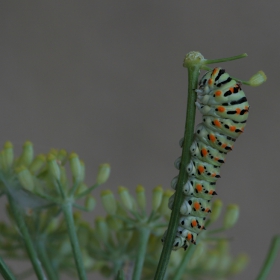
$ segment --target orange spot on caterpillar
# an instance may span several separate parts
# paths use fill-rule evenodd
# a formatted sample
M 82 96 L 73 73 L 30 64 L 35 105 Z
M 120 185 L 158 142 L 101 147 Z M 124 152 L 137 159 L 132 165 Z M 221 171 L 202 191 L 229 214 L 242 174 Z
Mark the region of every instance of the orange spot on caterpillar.
M 236 129 L 236 127 L 234 126 L 230 126 L 229 130 L 230 128 L 230 131 L 235 131 Z
M 227 144 L 222 144 L 221 147 L 223 148 L 227 147 Z
M 216 141 L 216 137 L 212 134 L 210 134 L 209 137 L 211 142 L 215 142 Z
M 204 147 L 201 151 L 202 155 L 205 157 L 208 153 L 206 149 Z
M 230 89 L 229 89 L 232 94 L 234 90 L 234 89 L 232 86 Z
M 217 108 L 219 112 L 224 112 L 225 110 L 226 109 L 222 106 L 220 106 Z
M 215 126 L 220 127 L 221 127 L 221 123 L 217 120 L 214 120 L 214 122 Z
M 218 161 L 220 159 L 218 157 L 214 157 L 214 160 Z
M 215 177 L 216 175 L 216 173 L 213 173 L 212 175 L 211 173 L 211 177 Z
M 222 92 L 220 91 L 216 91 L 215 93 L 215 97 L 220 96 L 221 96 Z
M 201 192 L 203 189 L 202 185 L 198 185 L 200 184 L 196 185 L 196 188 L 197 192 Z
M 194 208 L 195 210 L 199 210 L 200 208 L 200 204 L 197 202 L 194 203 Z
M 214 75 L 218 72 L 218 68 L 214 68 L 212 74 L 213 75 Z
M 187 238 L 188 240 L 192 240 L 192 235 L 189 233 L 188 232 Z
M 209 193 L 211 196 L 213 194 L 213 190 L 210 190 Z
M 205 212 L 210 212 L 211 211 L 208 207 L 207 209 L 206 207 Z
M 236 110 L 237 114 L 240 114 L 241 110 L 242 109 L 238 108 Z
M 198 165 L 198 170 L 201 174 L 202 173 L 205 171 L 204 167 L 200 165 L 199 167 Z
M 194 219 L 191 223 L 191 224 L 193 227 L 197 227 L 197 223 Z
M 209 85 L 212 85 L 213 81 L 212 79 L 209 79 L 208 82 Z

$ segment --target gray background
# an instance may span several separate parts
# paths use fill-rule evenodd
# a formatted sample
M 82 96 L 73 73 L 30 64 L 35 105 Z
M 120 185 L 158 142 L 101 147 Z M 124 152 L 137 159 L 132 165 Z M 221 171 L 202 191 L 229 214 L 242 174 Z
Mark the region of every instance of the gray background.
M 139 182 L 149 190 L 159 184 L 168 188 L 171 180 L 176 174 L 173 163 L 180 153 L 178 142 L 183 134 L 187 93 L 187 70 L 181 66 L 185 53 L 197 49 L 207 58 L 211 59 L 235 55 L 245 52 L 249 54 L 248 58 L 221 65 L 233 76 L 246 79 L 259 70 L 264 70 L 268 77 L 267 83 L 257 88 L 244 87 L 251 106 L 249 121 L 244 134 L 237 141 L 234 151 L 228 155 L 217 190 L 224 203 L 236 203 L 240 205 L 241 217 L 236 227 L 227 233 L 234 238 L 232 245 L 232 253 L 247 252 L 252 258 L 246 271 L 235 279 L 254 279 L 264 259 L 272 236 L 280 231 L 279 214 L 279 159 L 278 150 L 280 138 L 279 131 L 279 31 L 279 1 L 224 1 L 220 0 L 210 1 L 103 1 L 0 1 L 0 73 L 1 101 L 0 105 L 1 143 L 11 139 L 19 153 L 22 144 L 27 138 L 33 142 L 37 153 L 46 152 L 53 147 L 77 152 L 87 165 L 87 183 L 94 182 L 98 163 L 109 162 L 112 167 L 112 176 L 104 188 L 116 189 L 121 184 L 133 190 Z M 279 279 L 279 256 L 269 279 Z M 103 213 L 99 204 L 97 212 Z M 95 196 L 99 197 L 99 191 L 95 191 Z M 96 275 L 90 279 L 99 279 Z M 202 119 L 199 115 L 197 123 Z

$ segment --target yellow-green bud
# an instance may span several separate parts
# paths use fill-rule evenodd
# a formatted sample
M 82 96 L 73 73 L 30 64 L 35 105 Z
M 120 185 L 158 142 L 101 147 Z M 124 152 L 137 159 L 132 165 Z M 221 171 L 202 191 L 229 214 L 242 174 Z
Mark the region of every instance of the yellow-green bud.
M 99 184 L 103 184 L 108 180 L 110 173 L 110 165 L 106 163 L 102 164 L 100 164 L 99 167 L 96 181 L 98 185 Z
M 208 251 L 207 256 L 207 258 L 203 264 L 203 269 L 211 271 L 217 267 L 219 262 L 219 255 L 217 251 Z
M 50 222 L 49 220 L 48 222 L 48 226 L 46 228 L 45 233 L 50 233 L 56 231 L 56 228 L 57 230 L 61 222 L 59 217 L 55 217 L 57 218 L 51 218 Z
M 167 216 L 171 214 L 171 210 L 168 207 L 168 201 L 170 197 L 171 197 L 174 192 L 169 190 L 168 190 L 163 193 L 163 195 L 162 200 L 160 206 L 158 210 L 162 216 Z
M 64 166 L 60 166 L 59 164 L 60 170 L 60 180 L 61 184 L 64 188 L 65 189 L 66 189 L 68 180 L 67 181 L 67 176 L 65 167 Z
M 108 225 L 108 227 L 112 230 L 117 231 L 121 229 L 123 226 L 123 222 L 117 218 L 113 216 L 109 215 L 106 217 L 106 221 Z
M 234 259 L 229 270 L 230 274 L 237 274 L 244 270 L 244 269 L 247 265 L 249 261 L 249 259 L 247 255 L 245 254 L 240 254 Z
M 234 226 L 236 223 L 238 219 L 239 215 L 239 209 L 238 205 L 234 204 L 231 204 L 227 206 L 227 210 L 226 211 L 224 220 L 224 224 L 223 224 L 225 229 L 228 229 Z
M 88 188 L 88 186 L 86 184 L 82 183 L 81 182 L 75 192 L 75 195 L 79 195 L 86 191 Z
M 30 172 L 34 174 L 35 173 L 41 169 L 44 165 L 46 161 L 46 156 L 44 154 L 40 154 L 36 156 L 35 159 L 34 159 L 29 167 Z
M 95 225 L 96 233 L 99 239 L 105 243 L 107 243 L 109 237 L 109 233 L 108 226 L 104 218 L 102 217 L 97 217 L 95 220 Z
M 217 244 L 217 250 L 218 250 L 220 254 L 224 255 L 229 253 L 229 242 L 226 240 L 219 240 Z
M 109 215 L 114 215 L 116 213 L 117 207 L 116 201 L 113 193 L 109 190 L 103 190 L 101 193 L 101 198 L 103 206 L 106 211 Z
M 143 186 L 142 185 L 138 185 L 136 188 L 136 199 L 140 209 L 143 210 L 145 210 L 146 206 L 146 201 L 145 190 Z
M 163 191 L 162 186 L 158 186 L 153 189 L 152 202 L 152 207 L 153 211 L 156 211 L 159 207 L 161 203 L 163 194 Z
M 249 81 L 249 85 L 254 86 L 258 86 L 265 82 L 267 79 L 267 78 L 264 72 L 263 71 L 259 71 L 251 77 Z
M 189 263 L 188 267 L 192 268 L 196 266 L 198 264 L 199 260 L 205 253 L 206 256 L 206 247 L 204 243 L 203 242 L 199 242 L 196 246 L 195 250 L 189 262 Z
M 58 149 L 52 148 L 51 148 L 49 152 L 49 154 L 51 154 L 55 156 L 56 158 L 58 154 Z
M 80 160 L 81 172 L 81 181 L 82 183 L 85 179 L 85 164 L 83 160 Z
M 67 156 L 68 154 L 66 150 L 62 149 L 58 151 L 57 156 L 57 160 L 62 164 L 60 165 L 64 165 L 65 164 L 67 160 Z
M 23 146 L 23 150 L 19 160 L 20 164 L 22 164 L 28 167 L 31 163 L 32 162 L 34 153 L 33 146 L 32 142 L 28 141 L 26 141 Z
M 212 205 L 212 208 L 210 216 L 210 220 L 211 222 L 215 222 L 220 216 L 222 210 L 223 204 L 221 200 L 219 199 L 218 199 L 214 201 Z
M 85 207 L 87 210 L 88 211 L 92 211 L 94 208 L 96 204 L 96 202 L 93 196 L 89 194 L 89 196 L 88 194 L 85 200 Z
M 20 183 L 23 187 L 25 189 L 32 192 L 34 190 L 35 186 L 33 178 L 29 170 L 24 166 L 18 166 L 20 167 L 16 168 L 16 172 L 18 176 L 19 181 Z
M 120 186 L 118 189 L 118 191 L 119 195 L 124 207 L 129 210 L 132 210 L 133 208 L 133 201 L 127 189 L 127 188 Z
M 13 164 L 14 157 L 13 144 L 9 141 L 7 141 L 4 145 L 4 160 L 5 158 L 4 162 L 6 166 L 6 169 L 10 168 Z
M 80 181 L 81 183 L 81 177 L 82 173 L 80 161 L 78 155 L 75 153 L 71 153 L 69 156 L 70 166 L 73 177 L 75 182 L 79 183 Z
M 60 169 L 55 156 L 52 154 L 48 154 L 47 159 L 48 167 L 50 174 L 55 180 L 59 181 L 60 179 Z

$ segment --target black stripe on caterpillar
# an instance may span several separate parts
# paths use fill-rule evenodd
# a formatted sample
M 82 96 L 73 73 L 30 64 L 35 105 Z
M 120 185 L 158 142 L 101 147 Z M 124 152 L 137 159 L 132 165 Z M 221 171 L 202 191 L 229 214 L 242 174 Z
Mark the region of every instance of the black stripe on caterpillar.
M 203 116 L 203 122 L 196 127 L 193 141 L 190 150 L 192 156 L 190 162 L 187 166 L 188 180 L 183 187 L 184 200 L 179 211 L 181 215 L 175 239 L 173 245 L 174 250 L 181 248 L 187 249 L 190 243 L 195 243 L 197 236 L 204 228 L 207 213 L 211 212 L 210 205 L 210 201 L 213 195 L 216 195 L 216 182 L 220 176 L 220 167 L 225 161 L 225 157 L 228 152 L 232 150 L 234 142 L 244 130 L 248 116 L 249 106 L 246 96 L 239 83 L 233 79 L 222 68 L 216 68 L 208 72 L 201 78 L 197 91 L 197 99 L 196 106 Z M 178 176 L 171 181 L 171 187 L 176 189 Z M 177 169 L 180 169 L 181 158 L 178 158 L 174 164 Z M 169 201 L 169 208 L 173 209 L 174 194 Z M 166 235 L 166 231 L 161 241 L 164 242 Z M 184 140 L 180 139 L 181 148 Z

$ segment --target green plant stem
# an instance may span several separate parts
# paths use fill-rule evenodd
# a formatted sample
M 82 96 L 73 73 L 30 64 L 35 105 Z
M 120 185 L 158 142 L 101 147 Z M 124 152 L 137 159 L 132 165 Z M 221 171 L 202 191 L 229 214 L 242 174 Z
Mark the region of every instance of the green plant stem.
M 195 250 L 195 245 L 191 243 L 180 263 L 173 278 L 173 280 L 178 280 L 182 279 L 182 277 L 186 269 L 188 261 L 189 261 L 192 255 Z
M 50 260 L 47 254 L 45 246 L 41 243 L 39 243 L 37 247 L 38 253 L 38 255 L 49 280 L 58 280 L 58 277 Z
M 190 147 L 193 141 L 193 137 L 195 118 L 196 107 L 195 104 L 196 98 L 196 94 L 195 90 L 197 87 L 198 82 L 198 78 L 200 71 L 200 64 L 194 64 L 188 67 L 188 94 L 187 109 L 185 126 L 184 141 L 182 149 L 182 153 L 181 160 L 179 176 L 174 200 L 173 207 L 165 241 L 163 247 L 154 280 L 160 280 L 164 279 L 165 272 L 168 265 L 169 260 L 176 232 L 178 225 L 180 214 L 180 208 L 183 202 L 182 189 L 188 178 L 186 170 L 186 166 L 190 161 L 191 156 L 190 151 Z
M 244 58 L 248 56 L 246 53 L 241 54 L 239 55 L 226 58 L 217 59 L 211 60 L 206 60 L 205 59 L 204 64 L 209 64 L 218 63 L 230 61 L 239 59 Z
M 67 225 L 67 228 L 71 244 L 74 257 L 77 269 L 78 275 L 80 280 L 86 280 L 87 278 L 85 271 L 85 269 L 83 263 L 82 256 L 79 245 L 74 221 L 72 211 L 72 206 L 70 202 L 66 202 L 62 207 L 62 210 L 64 214 Z
M 31 237 L 29 233 L 26 225 L 24 219 L 22 211 L 18 207 L 18 205 L 11 196 L 10 194 L 7 194 L 8 199 L 14 219 L 15 219 L 16 223 L 21 234 L 26 247 L 27 253 L 30 259 L 38 279 L 41 280 L 45 280 L 46 278 L 43 271 L 41 264 L 39 260 L 33 243 Z
M 6 280 L 16 280 L 15 276 L 13 274 L 2 258 L 0 256 L 0 273 L 3 277 Z
M 264 264 L 257 278 L 257 280 L 265 280 L 267 277 L 276 258 L 280 248 L 280 235 L 275 235 L 277 236 L 274 236 L 271 242 L 269 250 Z
M 142 270 L 144 262 L 147 246 L 150 234 L 150 229 L 146 227 L 142 227 L 144 228 L 139 229 L 139 244 L 137 252 L 137 257 L 135 263 L 132 280 L 139 280 L 141 277 Z

